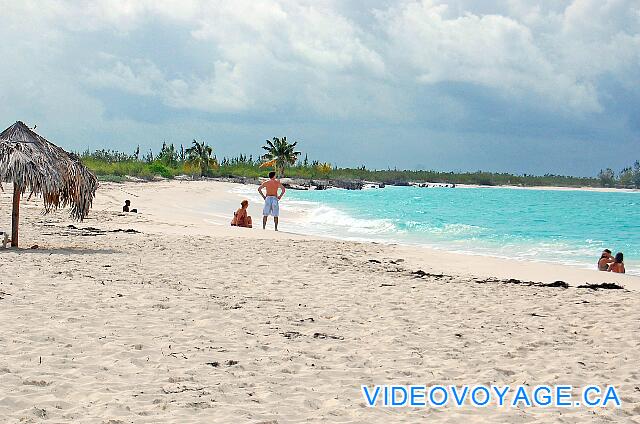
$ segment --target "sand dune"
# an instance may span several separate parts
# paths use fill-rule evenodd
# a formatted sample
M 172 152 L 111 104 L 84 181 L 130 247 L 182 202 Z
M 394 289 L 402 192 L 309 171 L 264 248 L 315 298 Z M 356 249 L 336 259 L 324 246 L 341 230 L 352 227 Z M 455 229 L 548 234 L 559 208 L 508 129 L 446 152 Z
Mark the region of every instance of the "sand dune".
M 63 210 L 43 218 L 35 198 L 23 207 L 22 238 L 25 247 L 38 243 L 39 249 L 0 250 L 0 322 L 0 418 L 5 422 L 173 423 L 418 422 L 543 423 L 640 422 L 640 374 L 637 362 L 640 345 L 640 292 L 636 290 L 637 278 L 619 277 L 630 290 L 593 290 L 576 287 L 577 283 L 601 278 L 599 273 L 554 267 L 542 270 L 532 265 L 504 262 L 498 269 L 459 258 L 455 271 L 438 269 L 439 260 L 432 252 L 368 243 L 355 243 L 227 227 L 226 210 L 233 210 L 238 200 L 224 183 L 167 182 L 150 184 L 102 185 L 89 221 L 71 223 Z M 454 408 L 366 408 L 360 384 L 561 384 L 615 384 L 622 398 L 622 408 Z M 571 288 L 549 287 L 505 282 L 510 277 L 535 281 L 553 281 L 555 268 Z M 118 208 L 126 195 L 143 214 L 120 216 Z M 0 227 L 9 228 L 8 193 L 4 193 Z M 251 214 L 260 215 L 253 204 Z

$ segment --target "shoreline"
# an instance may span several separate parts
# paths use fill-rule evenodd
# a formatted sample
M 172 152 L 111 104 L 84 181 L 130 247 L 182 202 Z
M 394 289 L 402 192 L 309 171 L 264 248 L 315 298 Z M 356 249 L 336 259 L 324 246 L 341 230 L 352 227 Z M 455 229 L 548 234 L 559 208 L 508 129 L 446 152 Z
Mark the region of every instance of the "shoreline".
M 367 185 L 376 185 L 384 187 L 405 187 L 414 186 L 418 188 L 498 188 L 524 190 L 577 191 L 623 193 L 640 193 L 640 189 L 634 188 L 598 187 L 582 186 L 578 187 L 570 186 L 527 186 L 505 185 L 489 185 L 461 184 L 445 182 L 409 182 L 400 184 L 388 183 L 377 181 L 345 179 L 314 179 L 290 178 L 282 178 L 290 184 L 292 190 L 307 190 L 316 183 L 323 187 L 322 189 L 337 189 L 362 190 Z M 99 180 L 101 184 L 154 183 L 168 181 L 210 181 L 246 185 L 257 184 L 259 179 L 266 179 L 266 177 L 257 178 L 236 176 L 228 177 L 205 177 L 201 179 L 193 179 L 189 176 L 179 175 L 171 179 L 156 176 L 149 180 L 126 176 L 124 181 Z M 456 187 L 418 187 L 418 184 L 454 184 Z
M 300 235 L 317 238 L 360 243 L 371 243 L 385 246 L 401 251 L 403 255 L 413 258 L 416 266 L 427 264 L 432 271 L 438 273 L 445 272 L 445 267 L 440 263 L 446 254 L 448 265 L 453 264 L 454 269 L 448 271 L 455 275 L 486 278 L 495 277 L 508 279 L 516 278 L 546 283 L 551 283 L 557 280 L 563 280 L 573 285 L 609 282 L 626 285 L 640 291 L 640 275 L 632 274 L 616 274 L 599 271 L 594 267 L 590 269 L 586 263 L 564 263 L 557 261 L 540 259 L 540 260 L 493 255 L 484 252 L 458 251 L 450 249 L 445 246 L 430 246 L 419 243 L 413 243 L 400 240 L 390 240 L 360 237 L 351 237 L 332 234 L 319 234 L 305 231 L 299 227 L 292 232 Z M 243 198 L 246 193 L 240 193 L 231 189 L 228 193 Z M 286 211 L 286 202 L 281 208 Z M 302 218 L 294 215 L 294 220 Z
M 367 241 L 297 232 L 294 223 L 303 219 L 299 211 L 286 211 L 286 202 L 283 207 L 286 213 L 281 222 L 281 232 L 274 233 L 271 219 L 265 232 L 260 228 L 261 205 L 250 201 L 249 212 L 254 218 L 254 229 L 230 227 L 229 222 L 240 201 L 247 193 L 237 192 L 238 188 L 245 191 L 251 185 L 208 181 L 167 181 L 149 184 L 131 184 L 123 186 L 119 183 L 111 183 L 104 188 L 110 201 L 98 203 L 97 207 L 113 210 L 120 206 L 113 193 L 128 191 L 139 196 L 138 203 L 161 203 L 161 208 L 153 211 L 153 220 L 163 223 L 163 231 L 173 233 L 221 235 L 227 237 L 274 240 L 282 238 L 345 241 L 382 246 L 410 259 L 414 267 L 436 273 L 444 273 L 485 278 L 515 278 L 523 280 L 550 283 L 560 279 L 572 285 L 609 282 L 640 290 L 640 276 L 628 274 L 614 274 L 564 264 L 504 258 L 472 253 L 459 253 L 431 247 L 376 241 Z M 447 265 L 443 265 L 442 257 L 447 254 Z
M 188 181 L 166 180 L 147 183 L 101 183 L 92 212 L 84 223 L 75 223 L 78 227 L 94 225 L 95 212 L 118 213 L 125 198 L 132 199 L 132 207 L 137 207 L 141 213 L 128 215 L 124 219 L 137 223 L 136 228 L 153 233 L 175 235 L 202 235 L 267 240 L 289 239 L 300 240 L 318 240 L 359 243 L 384 247 L 411 261 L 415 268 L 435 273 L 484 278 L 516 278 L 522 280 L 549 283 L 560 279 L 574 286 L 581 284 L 615 283 L 640 291 L 640 276 L 629 274 L 616 274 L 553 262 L 501 257 L 472 252 L 457 252 L 442 248 L 392 241 L 356 239 L 331 235 L 310 234 L 299 230 L 295 224 L 304 218 L 300 211 L 287 211 L 286 203 L 282 206 L 286 214 L 281 222 L 281 231 L 276 233 L 271 219 L 265 232 L 261 228 L 261 204 L 252 200 L 248 213 L 254 217 L 254 229 L 230 227 L 231 216 L 247 193 L 237 192 L 239 188 L 245 190 L 252 185 L 213 181 Z M 33 198 L 28 203 L 27 208 L 41 211 L 41 200 Z M 4 228 L 10 228 L 10 223 L 0 221 Z M 447 258 L 445 266 L 442 258 L 445 254 Z

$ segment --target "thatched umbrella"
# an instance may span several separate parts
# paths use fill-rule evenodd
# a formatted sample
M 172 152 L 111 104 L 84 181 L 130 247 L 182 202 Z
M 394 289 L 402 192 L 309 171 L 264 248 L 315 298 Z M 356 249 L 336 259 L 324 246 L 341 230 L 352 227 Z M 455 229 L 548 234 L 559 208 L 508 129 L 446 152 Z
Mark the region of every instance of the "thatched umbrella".
M 95 175 L 88 170 L 73 153 L 69 153 L 51 143 L 30 129 L 23 122 L 19 121 L 0 133 L 0 182 L 14 183 L 13 199 L 11 246 L 18 247 L 18 237 L 19 205 L 21 195 L 28 190 L 33 194 L 43 194 L 45 214 L 59 207 L 71 206 L 71 217 L 81 221 L 86 217 L 91 206 L 98 185 Z

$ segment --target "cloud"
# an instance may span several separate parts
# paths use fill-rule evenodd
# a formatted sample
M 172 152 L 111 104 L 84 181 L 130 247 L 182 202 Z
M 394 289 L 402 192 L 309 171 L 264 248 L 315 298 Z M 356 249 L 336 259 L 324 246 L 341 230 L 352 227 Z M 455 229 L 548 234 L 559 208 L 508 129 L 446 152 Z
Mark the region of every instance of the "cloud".
M 131 93 L 139 95 L 157 95 L 166 88 L 162 87 L 167 83 L 163 74 L 153 63 L 145 60 L 138 60 L 131 64 L 137 68 L 134 69 L 118 60 L 109 68 L 104 68 L 88 71 L 85 79 L 88 83 L 98 87 L 105 87 L 116 88 Z
M 596 79 L 605 74 L 614 74 L 622 80 L 637 65 L 640 42 L 640 33 L 632 31 L 640 16 L 631 1 L 574 0 L 563 10 L 547 2 L 535 4 L 512 0 L 502 15 L 490 1 L 478 10 L 477 2 L 455 1 L 446 3 L 428 0 L 383 4 L 381 9 L 366 11 L 376 18 L 376 27 L 367 27 L 339 12 L 335 2 L 249 1 L 224 2 L 111 0 L 78 7 L 72 3 L 54 3 L 43 16 L 53 22 L 61 21 L 79 31 L 132 31 L 157 19 L 167 20 L 186 29 L 205 54 L 201 60 L 210 68 L 207 75 L 186 74 L 183 78 L 171 79 L 163 76 L 163 71 L 146 57 L 121 58 L 111 69 L 99 68 L 90 72 L 89 82 L 140 94 L 158 96 L 169 106 L 215 112 L 295 110 L 313 111 L 325 117 L 330 109 L 339 117 L 377 115 L 365 102 L 355 105 L 353 99 L 372 92 L 406 90 L 406 95 L 392 96 L 390 104 L 410 95 L 412 85 L 463 82 L 489 87 L 502 96 L 531 97 L 543 107 L 573 113 L 602 112 Z M 406 115 L 406 106 L 390 107 L 389 118 Z M 340 79 L 349 83 L 332 91 L 328 80 L 340 85 Z M 551 27 L 543 25 L 546 21 L 556 23 Z
M 170 79 L 149 59 L 115 57 L 116 64 L 98 63 L 96 69 L 86 71 L 86 81 L 96 86 L 107 87 L 140 95 L 156 96 L 169 106 L 177 108 L 190 108 L 214 113 L 243 111 L 274 112 L 278 110 L 298 111 L 303 114 L 311 111 L 323 116 L 352 117 L 380 113 L 365 107 L 360 114 L 353 100 L 363 97 L 356 91 L 377 92 L 381 90 L 377 81 L 384 77 L 385 67 L 383 58 L 362 40 L 367 35 L 353 22 L 329 9 L 315 7 L 313 3 L 303 4 L 291 3 L 239 1 L 232 3 L 202 4 L 189 10 L 198 10 L 197 14 L 183 14 L 180 20 L 190 32 L 193 43 L 198 44 L 205 57 L 200 59 L 210 71 L 205 74 L 190 74 L 178 79 Z M 148 3 L 146 8 L 139 6 L 125 7 L 128 2 L 116 2 L 120 7 L 115 9 L 128 12 L 108 14 L 100 28 L 114 20 L 112 16 L 124 13 L 129 21 L 142 20 L 139 15 L 156 14 L 167 18 L 174 4 Z M 97 13 L 86 11 L 93 17 Z
M 601 112 L 596 90 L 591 82 L 578 80 L 576 75 L 558 66 L 553 60 L 553 54 L 537 45 L 537 40 L 530 28 L 513 18 L 499 15 L 478 15 L 467 12 L 460 15 L 453 13 L 449 6 L 428 1 L 408 3 L 398 8 L 392 8 L 378 14 L 387 32 L 392 54 L 408 78 L 415 78 L 419 83 L 432 84 L 443 82 L 464 82 L 492 88 L 504 96 L 534 96 L 549 107 L 578 112 Z
M 192 108 L 214 112 L 231 112 L 247 110 L 252 108 L 254 100 L 249 95 L 246 90 L 244 70 L 242 65 L 216 60 L 212 77 L 189 86 L 181 81 L 174 81 L 170 86 L 168 98 L 168 104 L 173 107 L 182 108 Z
M 630 2 L 621 0 L 605 2 L 574 0 L 563 10 L 544 2 L 536 4 L 512 0 L 502 15 L 490 1 L 478 10 L 477 2 L 408 1 L 384 4 L 382 9 L 366 11 L 377 20 L 374 29 L 341 14 L 334 2 L 246 1 L 227 2 L 165 1 L 157 2 L 113 0 L 81 9 L 58 10 L 57 16 L 66 12 L 67 22 L 87 21 L 95 30 L 106 28 L 122 31 L 155 19 L 169 20 L 189 30 L 193 42 L 201 45 L 210 72 L 206 75 L 191 75 L 175 80 L 157 81 L 163 71 L 151 72 L 154 63 L 134 74 L 126 69 L 141 66 L 134 57 L 131 63 L 120 62 L 115 70 L 95 70 L 92 82 L 100 75 L 104 83 L 109 80 L 108 72 L 115 88 L 156 88 L 166 105 L 215 112 L 298 110 L 311 111 L 325 117 L 333 113 L 341 119 L 384 115 L 369 107 L 369 101 L 355 104 L 354 100 L 373 93 L 406 90 L 404 94 L 376 100 L 388 105 L 387 119 L 400 119 L 407 114 L 408 103 L 396 104 L 411 95 L 412 85 L 463 82 L 492 88 L 498 96 L 528 98 L 543 108 L 574 114 L 602 112 L 597 78 L 613 73 L 622 80 L 637 64 L 638 53 L 629 55 L 640 46 L 640 34 L 631 32 L 640 15 Z M 340 86 L 340 80 L 346 82 L 334 91 L 328 81 Z
M 189 0 L 107 0 L 99 2 L 0 0 L 4 11 L 0 54 L 11 59 L 10 65 L 0 68 L 0 94 L 14 101 L 0 108 L 4 116 L 29 116 L 72 134 L 65 126 L 100 131 L 107 139 L 110 127 L 122 129 L 122 138 L 137 139 L 141 133 L 162 131 L 149 126 L 149 121 L 172 129 L 177 119 L 186 133 L 205 122 L 234 123 L 234 132 L 243 125 L 257 130 L 259 123 L 312 125 L 319 142 L 337 126 L 357 135 L 364 128 L 377 128 L 371 145 L 388 143 L 389 134 L 401 126 L 416 146 L 427 131 L 448 132 L 455 141 L 471 132 L 499 138 L 501 144 L 531 143 L 535 136 L 554 134 L 575 144 L 576 137 L 603 138 L 637 141 L 637 106 L 640 102 L 640 4 L 633 0 L 573 0 L 569 1 L 379 0 L 364 3 L 351 0 L 237 0 L 233 2 Z

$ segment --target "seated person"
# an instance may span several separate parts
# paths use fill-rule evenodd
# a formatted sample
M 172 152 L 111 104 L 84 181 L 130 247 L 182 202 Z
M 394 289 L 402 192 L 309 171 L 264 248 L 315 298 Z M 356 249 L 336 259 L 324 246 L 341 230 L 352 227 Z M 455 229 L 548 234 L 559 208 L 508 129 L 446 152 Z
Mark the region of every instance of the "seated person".
M 608 271 L 610 272 L 621 273 L 625 273 L 625 269 L 623 259 L 623 254 L 622 252 L 618 252 L 615 257 L 615 258 L 614 262 L 610 265 Z
M 130 200 L 125 200 L 125 204 L 123 207 L 123 212 L 126 212 L 137 213 L 137 209 L 130 209 Z
M 607 249 L 604 249 L 602 253 L 601 257 L 598 261 L 598 269 L 601 271 L 608 271 L 609 267 L 609 265 L 613 263 L 614 259 L 611 254 L 611 250 Z
M 249 204 L 248 200 L 243 200 L 241 203 L 241 207 L 234 213 L 234 217 L 231 223 L 231 226 L 236 226 L 241 227 L 252 228 L 252 218 L 247 213 L 247 209 Z

